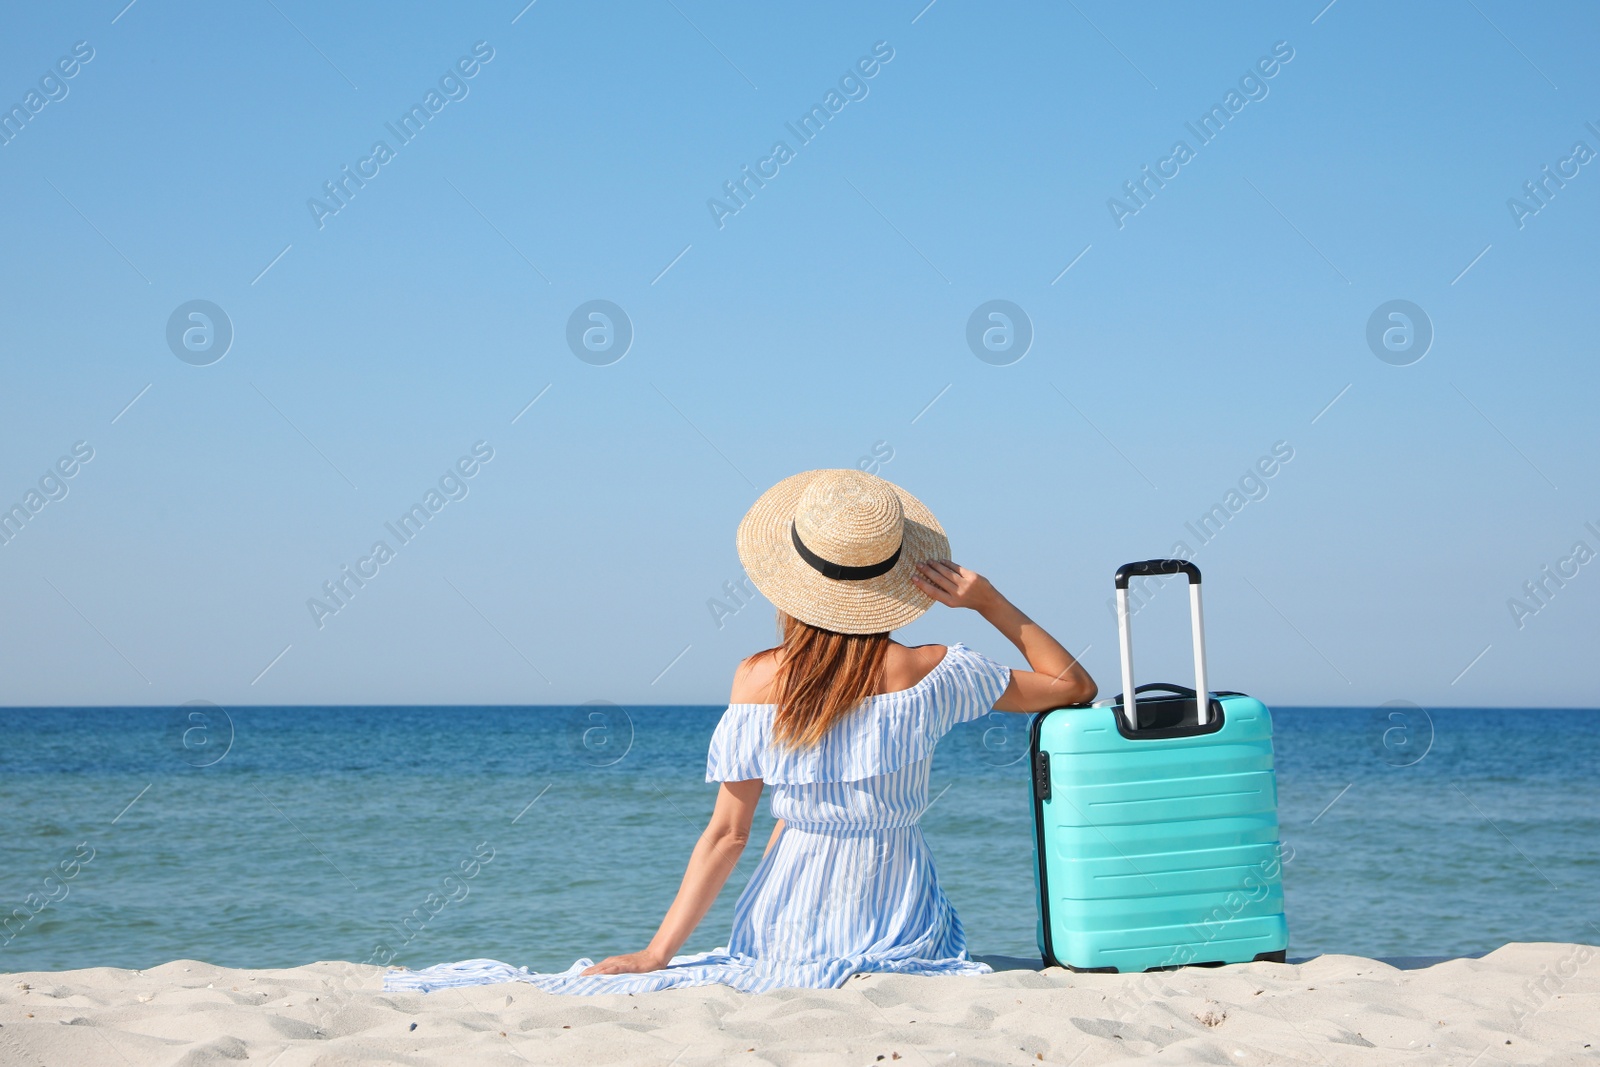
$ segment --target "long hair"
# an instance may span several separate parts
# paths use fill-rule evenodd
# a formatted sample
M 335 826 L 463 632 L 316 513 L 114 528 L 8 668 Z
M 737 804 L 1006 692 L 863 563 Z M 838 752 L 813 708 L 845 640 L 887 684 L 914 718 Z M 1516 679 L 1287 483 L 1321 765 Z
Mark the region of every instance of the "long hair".
M 774 733 L 777 743 L 797 750 L 815 746 L 836 722 L 876 692 L 882 677 L 889 641 L 889 633 L 847 634 L 819 629 L 779 611 L 780 646 L 770 651 L 781 656 L 774 681 L 775 703 Z

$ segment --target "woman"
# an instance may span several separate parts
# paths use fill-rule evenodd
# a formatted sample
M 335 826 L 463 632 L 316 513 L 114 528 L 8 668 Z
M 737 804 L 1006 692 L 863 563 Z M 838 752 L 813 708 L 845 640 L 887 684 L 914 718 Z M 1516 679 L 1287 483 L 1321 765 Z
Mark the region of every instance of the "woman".
M 935 518 L 915 497 L 885 480 L 854 470 L 820 470 L 794 475 L 764 493 L 740 523 L 736 545 L 749 578 L 779 610 L 783 644 L 743 660 L 734 677 L 731 699 L 711 741 L 706 780 L 721 783 L 713 815 L 691 856 L 676 898 L 646 949 L 593 964 L 584 959 L 562 974 L 537 974 L 487 959 L 388 974 L 385 989 L 422 990 L 519 979 L 557 993 L 632 992 L 719 983 L 752 992 L 787 986 L 837 987 L 854 973 L 977 974 L 991 969 L 968 958 L 961 922 L 940 889 L 918 822 L 927 804 L 929 771 L 935 743 L 957 723 L 1000 711 L 1027 713 L 1092 700 L 1097 686 L 1071 655 L 978 575 L 949 561 L 949 543 Z M 903 647 L 888 633 L 922 615 L 934 603 L 974 609 L 1017 646 L 1034 670 L 1011 670 L 963 645 Z M 777 824 L 760 863 L 737 903 L 728 947 L 691 956 L 676 955 L 711 907 L 744 850 L 759 797 L 769 783 Z

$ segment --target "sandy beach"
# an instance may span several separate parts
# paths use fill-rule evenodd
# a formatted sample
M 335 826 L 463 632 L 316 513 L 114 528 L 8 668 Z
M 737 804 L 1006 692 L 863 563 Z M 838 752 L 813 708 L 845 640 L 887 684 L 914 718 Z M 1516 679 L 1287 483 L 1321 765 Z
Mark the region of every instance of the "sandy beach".
M 0 1064 L 196 1066 L 244 1061 L 283 1067 L 346 1064 L 818 1064 L 1107 1064 L 1157 1055 L 1164 1064 L 1571 1064 L 1600 1063 L 1600 950 L 1589 945 L 1510 944 L 1484 957 L 1402 967 L 1354 956 L 1327 955 L 1291 965 L 1260 964 L 1137 975 L 1078 974 L 992 957 L 998 973 L 974 978 L 859 976 L 839 990 L 790 990 L 751 997 L 720 986 L 632 996 L 561 997 L 516 984 L 419 994 L 387 994 L 373 969 L 326 962 L 285 970 L 239 970 L 180 960 L 144 971 L 105 969 L 7 974 L 0 992 Z

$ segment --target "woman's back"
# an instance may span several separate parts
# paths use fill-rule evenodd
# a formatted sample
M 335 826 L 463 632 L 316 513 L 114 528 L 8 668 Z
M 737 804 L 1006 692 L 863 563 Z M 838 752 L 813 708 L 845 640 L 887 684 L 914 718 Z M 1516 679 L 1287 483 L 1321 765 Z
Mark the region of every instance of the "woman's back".
M 919 822 L 928 805 L 930 761 L 938 741 L 957 723 L 986 715 L 1009 681 L 1010 669 L 959 643 L 950 646 L 892 647 L 883 672 L 885 691 L 870 696 L 835 721 L 817 744 L 785 745 L 774 737 L 774 703 L 732 701 L 715 731 L 708 756 L 706 780 L 728 783 L 760 779 L 771 791 L 771 811 L 783 828 L 741 897 L 727 952 L 752 963 L 755 983 L 837 985 L 849 973 L 865 969 L 927 974 L 978 973 L 984 968 L 967 960 L 960 922 L 941 889 Z M 748 688 L 734 687 L 737 696 L 772 696 L 753 669 Z
M 706 780 L 725 782 L 759 779 L 772 789 L 771 812 L 789 829 L 849 828 L 853 830 L 915 826 L 926 806 L 929 765 L 936 744 L 956 723 L 985 716 L 1008 683 L 1010 670 L 960 643 L 953 646 L 891 647 L 906 655 L 883 672 L 891 683 L 911 682 L 869 697 L 836 721 L 816 745 L 787 745 L 774 737 L 775 704 L 767 701 L 732 701 L 714 733 L 708 757 Z M 735 686 L 735 696 L 772 695 L 753 680 L 748 687 Z
M 946 654 L 946 645 L 907 646 L 891 641 L 888 646 L 876 696 L 911 689 L 936 668 Z M 731 701 L 738 703 L 763 704 L 773 703 L 776 697 L 774 689 L 782 662 L 783 649 L 779 647 L 758 653 L 744 660 L 736 672 Z

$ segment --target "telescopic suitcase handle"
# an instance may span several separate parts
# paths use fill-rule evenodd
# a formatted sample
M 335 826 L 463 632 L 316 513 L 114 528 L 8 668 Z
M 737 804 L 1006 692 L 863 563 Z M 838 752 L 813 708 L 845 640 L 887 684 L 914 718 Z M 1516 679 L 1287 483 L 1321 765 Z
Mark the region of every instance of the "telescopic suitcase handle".
M 1192 562 L 1176 559 L 1153 559 L 1125 564 L 1116 571 L 1115 580 L 1123 695 L 1123 711 L 1129 731 L 1137 730 L 1137 692 L 1133 679 L 1133 675 L 1128 585 L 1130 577 L 1141 576 L 1185 574 L 1189 584 L 1194 653 L 1197 725 L 1204 725 L 1209 721 L 1210 697 L 1207 682 L 1201 600 L 1201 571 Z

